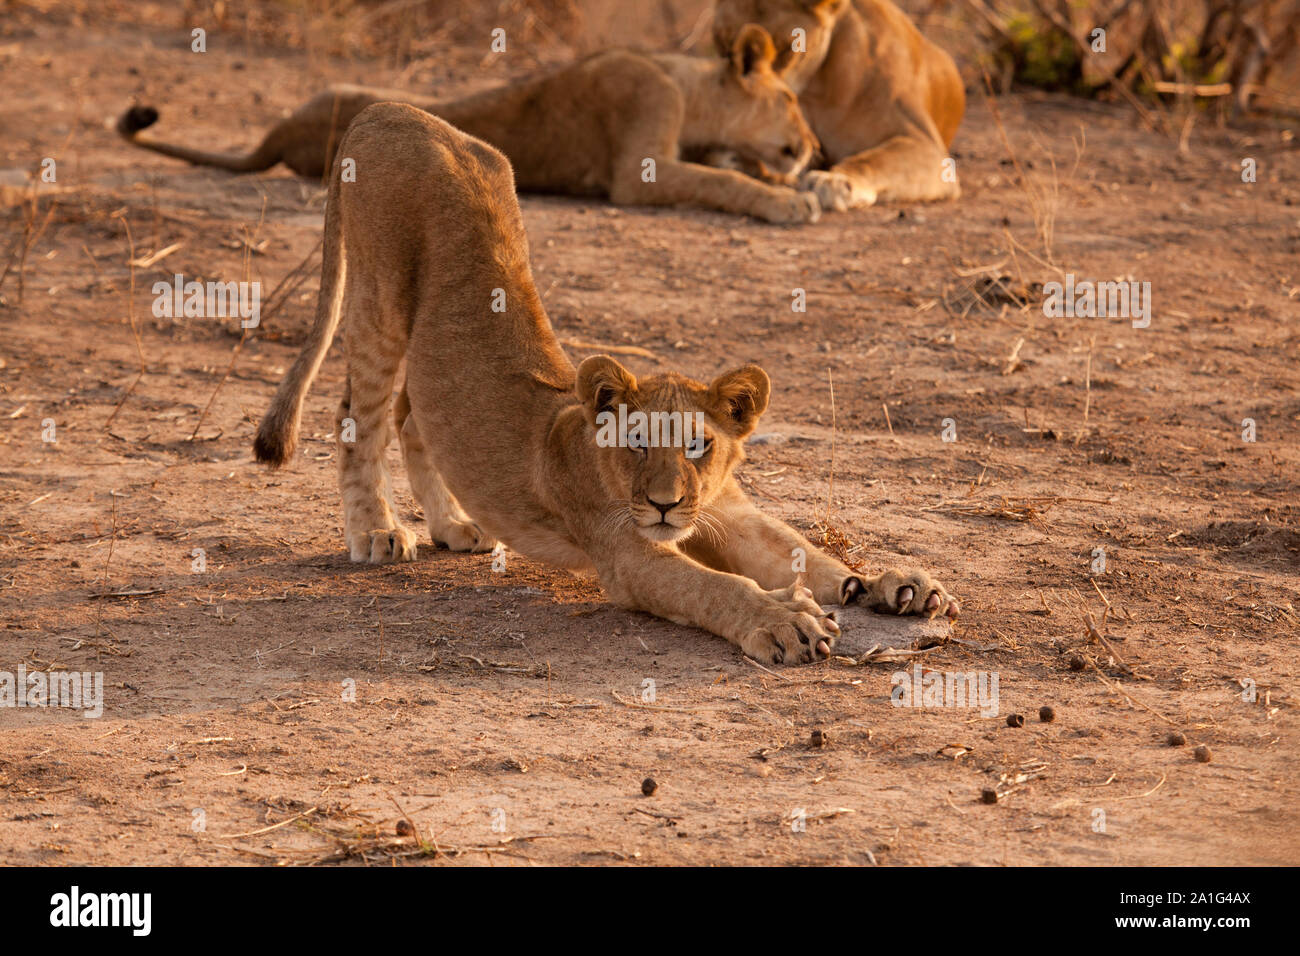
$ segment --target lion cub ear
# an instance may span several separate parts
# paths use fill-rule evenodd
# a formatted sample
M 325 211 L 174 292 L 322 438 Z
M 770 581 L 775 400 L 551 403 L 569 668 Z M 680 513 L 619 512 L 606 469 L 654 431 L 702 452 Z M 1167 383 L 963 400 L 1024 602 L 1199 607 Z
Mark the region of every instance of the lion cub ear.
M 589 420 L 596 425 L 596 416 L 604 411 L 616 412 L 618 404 L 627 402 L 628 397 L 636 390 L 637 383 L 635 377 L 615 359 L 606 355 L 590 356 L 582 362 L 577 370 L 576 385 L 576 394 L 587 410 Z
M 771 67 L 776 55 L 774 43 L 768 31 L 760 25 L 750 23 L 742 27 L 733 42 L 730 57 L 733 71 L 740 77 L 745 77 L 757 70 Z
M 733 423 L 738 437 L 743 437 L 752 432 L 762 414 L 766 410 L 770 394 L 770 381 L 766 373 L 759 366 L 750 364 L 726 373 L 714 380 L 709 387 L 708 398 L 715 411 L 715 416 L 719 421 Z

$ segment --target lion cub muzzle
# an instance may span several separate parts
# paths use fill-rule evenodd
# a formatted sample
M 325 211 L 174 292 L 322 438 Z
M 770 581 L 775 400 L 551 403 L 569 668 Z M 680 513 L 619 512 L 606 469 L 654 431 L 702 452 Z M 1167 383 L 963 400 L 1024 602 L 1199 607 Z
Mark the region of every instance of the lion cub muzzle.
M 656 460 L 648 460 L 643 473 L 644 487 L 632 508 L 634 521 L 643 535 L 655 541 L 674 541 L 688 536 L 693 532 L 699 509 L 699 478 L 694 472 L 694 466 L 688 462 L 683 449 L 671 448 L 650 449 L 645 455 L 649 459 L 652 454 Z

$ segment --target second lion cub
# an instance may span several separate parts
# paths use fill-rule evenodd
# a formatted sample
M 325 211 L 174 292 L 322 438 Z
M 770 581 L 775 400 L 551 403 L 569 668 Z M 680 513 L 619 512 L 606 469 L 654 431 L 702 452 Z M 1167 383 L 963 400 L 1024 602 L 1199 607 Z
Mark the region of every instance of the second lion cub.
M 118 120 L 117 130 L 135 145 L 194 163 L 245 172 L 263 170 L 282 162 L 301 175 L 319 177 L 328 169 L 347 125 L 367 106 L 386 101 L 410 103 L 503 151 L 513 166 L 516 184 L 520 191 L 606 197 L 618 205 L 688 205 L 753 216 L 775 223 L 815 222 L 821 211 L 815 196 L 683 159 L 713 148 L 729 148 L 780 177 L 792 179 L 807 166 L 818 147 L 793 94 L 771 67 L 777 52 L 765 29 L 750 25 L 739 32 L 726 59 L 615 50 L 599 53 L 570 66 L 446 103 L 406 92 L 340 85 L 317 95 L 273 128 L 253 151 L 244 155 L 219 153 L 161 140 L 144 131 L 158 119 L 152 107 L 135 106 Z

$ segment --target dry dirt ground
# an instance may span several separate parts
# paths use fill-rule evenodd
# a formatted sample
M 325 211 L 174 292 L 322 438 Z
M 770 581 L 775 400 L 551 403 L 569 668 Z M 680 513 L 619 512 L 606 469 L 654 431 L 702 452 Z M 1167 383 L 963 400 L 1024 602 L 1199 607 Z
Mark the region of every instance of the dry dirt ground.
M 128 147 L 105 124 L 136 96 L 163 108 L 159 131 L 240 146 L 327 80 L 378 79 L 463 92 L 498 81 L 512 69 L 453 55 L 429 78 L 211 38 L 202 57 L 170 23 L 93 23 L 15 14 L 0 34 L 6 254 L 23 230 L 27 172 L 52 156 L 58 182 L 41 186 L 33 228 L 46 228 L 0 293 L 0 669 L 102 671 L 106 685 L 102 718 L 56 709 L 0 709 L 0 863 L 304 863 L 336 859 L 568 864 L 1284 864 L 1300 859 L 1296 730 L 1300 439 L 1300 159 L 1287 129 L 1192 130 L 1186 152 L 1126 109 L 1061 98 L 1014 96 L 997 101 L 1023 180 L 978 94 L 955 146 L 965 196 L 956 205 L 871 208 L 790 230 L 718 214 L 524 197 L 536 278 L 561 339 L 652 352 L 626 360 L 639 373 L 672 367 L 701 378 L 746 361 L 761 362 L 775 382 L 770 410 L 741 477 L 762 506 L 873 569 L 899 562 L 928 567 L 964 602 L 951 642 L 922 657 L 927 670 L 997 673 L 1001 714 L 890 706 L 892 665 L 841 660 L 765 674 L 719 638 L 606 605 L 597 586 L 512 556 L 497 574 L 490 558 L 422 549 L 416 564 L 355 567 L 342 551 L 331 434 L 343 363 L 335 350 L 308 402 L 301 461 L 272 476 L 251 463 L 253 426 L 300 341 L 314 304 L 317 271 L 236 351 L 237 320 L 153 318 L 151 283 L 172 277 L 260 280 L 266 295 L 312 251 L 321 230 L 322 191 L 282 170 L 246 177 L 199 169 Z M 1150 281 L 1154 311 L 1149 329 L 1115 318 L 1046 318 L 1036 285 L 1062 274 Z M 1244 157 L 1257 160 L 1258 182 L 1241 182 Z M 792 289 L 806 289 L 807 313 L 792 312 Z M 395 835 L 408 815 L 423 842 Z

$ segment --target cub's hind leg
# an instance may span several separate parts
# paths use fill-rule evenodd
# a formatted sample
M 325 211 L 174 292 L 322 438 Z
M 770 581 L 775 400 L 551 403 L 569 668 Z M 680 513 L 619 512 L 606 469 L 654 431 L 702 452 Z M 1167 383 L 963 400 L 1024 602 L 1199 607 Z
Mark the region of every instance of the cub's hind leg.
M 443 481 L 433 463 L 428 449 L 421 436 L 414 416 L 410 415 L 410 402 L 404 385 L 396 402 L 395 418 L 407 471 L 413 492 L 424 512 L 431 539 L 435 545 L 444 545 L 452 551 L 482 552 L 492 550 L 497 543 L 467 516 Z
M 415 560 L 417 536 L 397 520 L 386 453 L 392 434 L 389 422 L 389 409 L 393 386 L 405 346 L 404 338 L 390 334 L 395 326 L 382 320 L 377 290 L 361 288 L 364 279 L 348 283 L 343 305 L 348 366 L 346 390 L 335 419 L 347 545 L 353 562 L 384 563 Z

